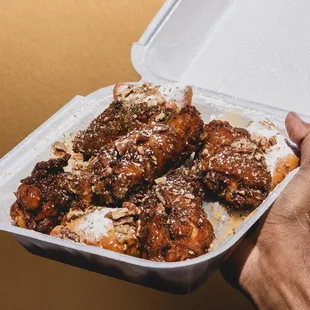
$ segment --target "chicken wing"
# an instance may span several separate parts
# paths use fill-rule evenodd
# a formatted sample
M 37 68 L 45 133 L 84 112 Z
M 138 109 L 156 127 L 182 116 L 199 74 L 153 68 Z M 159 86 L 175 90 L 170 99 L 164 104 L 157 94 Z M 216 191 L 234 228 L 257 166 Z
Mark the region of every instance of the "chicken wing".
M 93 207 L 81 212 L 78 216 L 73 219 L 70 217 L 61 225 L 55 227 L 50 234 L 52 236 L 76 242 L 99 247 L 120 253 L 127 254 L 133 256 L 140 256 L 139 243 L 137 237 L 140 228 L 139 223 L 135 218 L 141 211 L 136 207 L 129 210 L 128 208 L 115 208 Z
M 158 261 L 180 261 L 196 257 L 206 253 L 214 237 L 213 228 L 206 215 L 202 207 L 203 191 L 201 184 L 195 178 L 191 173 L 189 168 L 182 167 L 171 171 L 164 176 L 155 180 L 156 184 L 147 191 L 143 198 L 132 196 L 131 201 L 141 208 L 141 213 L 139 217 L 141 220 L 140 226 L 141 226 L 139 238 L 143 258 Z
M 88 177 L 64 172 L 64 167 L 68 165 L 69 155 L 65 155 L 64 157 L 56 159 L 51 159 L 45 162 L 39 162 L 33 170 L 31 176 L 23 179 L 16 193 L 17 200 L 12 206 L 10 212 L 11 217 L 15 225 L 45 233 L 49 233 L 56 225 L 60 223 L 64 213 L 68 211 L 70 207 L 82 209 L 86 208 L 90 204 L 92 195 L 90 183 Z
M 153 121 L 161 123 L 166 123 L 186 105 L 191 104 L 192 94 L 192 89 L 189 87 L 180 87 L 175 84 L 162 86 L 149 84 L 117 84 L 114 89 L 114 100 L 107 109 L 94 120 L 91 123 L 86 130 L 79 132 L 73 141 L 73 147 L 75 152 L 81 152 L 88 158 L 99 153 L 100 148 L 133 130 L 141 128 L 146 123 Z
M 189 157 L 196 149 L 203 124 L 199 113 L 195 107 L 191 106 L 186 106 L 172 119 L 166 124 L 151 123 L 139 130 L 133 131 L 124 137 L 117 140 L 101 150 L 99 155 L 91 159 L 88 168 L 92 176 L 93 189 L 101 204 L 114 204 L 124 199 L 128 194 L 153 182 L 155 178 L 164 173 L 170 168 L 180 164 L 184 159 Z
M 193 169 L 201 173 L 202 179 L 208 190 L 213 192 L 230 204 L 237 208 L 254 208 L 261 204 L 270 192 L 272 179 L 264 155 L 264 151 L 256 141 L 252 139 L 249 133 L 246 129 L 234 128 L 227 122 L 221 121 L 212 121 L 204 127 L 202 138 L 203 148 Z
M 264 157 L 266 161 L 267 165 L 272 177 L 272 189 L 274 189 L 278 184 L 282 182 L 285 177 L 293 170 L 299 166 L 300 162 L 300 158 L 295 154 L 297 153 L 296 149 L 288 140 L 277 128 L 272 122 L 267 119 L 263 120 L 257 121 L 251 121 L 246 128 L 248 130 L 252 137 L 264 151 Z

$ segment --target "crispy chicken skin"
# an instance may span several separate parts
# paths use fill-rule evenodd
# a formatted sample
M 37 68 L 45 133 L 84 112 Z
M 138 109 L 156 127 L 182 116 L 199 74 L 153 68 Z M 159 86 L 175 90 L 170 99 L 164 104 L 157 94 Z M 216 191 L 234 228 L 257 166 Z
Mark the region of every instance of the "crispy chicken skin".
M 129 194 L 152 183 L 154 179 L 163 174 L 169 169 L 177 165 L 190 156 L 192 152 L 196 150 L 199 138 L 203 125 L 200 114 L 194 106 L 186 106 L 172 119 L 166 124 L 151 123 L 141 129 L 133 131 L 124 137 L 117 140 L 101 150 L 99 155 L 91 159 L 88 168 L 92 176 L 93 190 L 101 204 L 113 204 L 122 200 Z
M 60 222 L 64 212 L 65 212 L 71 207 L 77 206 L 82 209 L 87 207 L 91 200 L 91 189 L 89 179 L 85 176 L 80 176 L 69 173 L 65 173 L 63 168 L 67 165 L 70 155 L 65 155 L 63 158 L 51 159 L 45 162 L 39 162 L 33 170 L 30 176 L 22 180 L 21 184 L 17 190 L 16 195 L 17 201 L 11 206 L 10 214 L 13 221 L 17 226 L 34 230 L 44 233 L 48 233 Z
M 191 103 L 192 91 L 190 87 L 185 87 L 183 91 L 183 95 L 179 101 L 172 100 L 160 92 L 160 86 L 145 84 L 136 86 L 129 84 L 117 84 L 114 89 L 114 100 L 106 110 L 93 120 L 86 130 L 79 132 L 73 141 L 73 147 L 75 152 L 81 152 L 88 158 L 93 155 L 97 155 L 102 147 L 135 129 L 139 129 L 145 124 L 151 121 L 162 123 L 167 123 L 175 114 L 179 112 L 180 108 Z
M 191 173 L 189 168 L 182 167 L 171 171 L 164 176 L 155 181 L 156 184 L 147 191 L 143 198 L 134 196 L 130 200 L 140 207 L 142 211 L 139 217 L 141 220 L 140 241 L 142 252 L 142 257 L 148 259 L 156 261 L 168 261 L 166 262 L 180 261 L 196 257 L 206 253 L 214 237 L 212 225 L 208 220 L 202 207 L 203 191 L 201 184 L 195 178 Z
M 55 227 L 50 234 L 52 236 L 76 242 L 99 247 L 116 252 L 133 256 L 140 256 L 140 249 L 137 235 L 139 234 L 140 224 L 139 226 L 140 221 L 136 219 L 137 215 L 141 212 L 139 208 L 135 207 L 130 209 L 126 208 L 116 208 L 92 207 L 83 211 L 77 216 L 73 218 L 69 217 L 60 225 Z
M 264 151 L 250 135 L 246 129 L 234 128 L 227 122 L 215 120 L 205 126 L 201 137 L 203 146 L 196 163 L 193 169 L 200 173 L 204 184 L 209 190 L 225 200 L 231 205 L 237 208 L 246 208 L 251 209 L 260 205 L 270 192 L 272 179 L 264 157 Z

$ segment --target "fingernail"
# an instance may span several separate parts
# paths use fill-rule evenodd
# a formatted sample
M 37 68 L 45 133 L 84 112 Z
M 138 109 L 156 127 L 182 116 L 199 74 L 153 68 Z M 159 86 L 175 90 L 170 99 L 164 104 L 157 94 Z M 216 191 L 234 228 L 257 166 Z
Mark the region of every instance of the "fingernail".
M 289 113 L 294 117 L 302 121 L 302 119 L 296 112 L 292 111 Z

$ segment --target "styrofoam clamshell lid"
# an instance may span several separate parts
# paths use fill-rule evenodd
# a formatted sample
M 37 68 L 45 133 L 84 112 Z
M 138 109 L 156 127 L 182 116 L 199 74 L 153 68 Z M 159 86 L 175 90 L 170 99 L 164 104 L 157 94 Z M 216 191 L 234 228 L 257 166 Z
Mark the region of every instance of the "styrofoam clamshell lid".
M 132 60 L 135 68 L 141 75 L 143 80 L 153 82 L 176 81 L 236 97 L 269 105 L 278 108 L 289 110 L 293 109 L 298 112 L 310 115 L 310 106 L 308 102 L 310 95 L 310 21 L 309 16 L 310 4 L 308 0 L 295 1 L 291 0 L 220 0 L 168 0 L 153 20 L 139 41 L 132 46 Z

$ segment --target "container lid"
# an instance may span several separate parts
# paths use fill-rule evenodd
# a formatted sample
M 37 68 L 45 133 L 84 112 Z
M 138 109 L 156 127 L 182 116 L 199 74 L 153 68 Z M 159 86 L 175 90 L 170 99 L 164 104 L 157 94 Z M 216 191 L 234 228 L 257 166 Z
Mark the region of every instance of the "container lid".
M 135 68 L 144 81 L 157 82 L 177 81 L 217 92 L 283 109 L 291 110 L 310 115 L 310 0 L 304 0 L 220 0 L 168 0 L 161 9 L 150 24 L 138 42 L 133 44 L 132 53 L 132 61 Z

